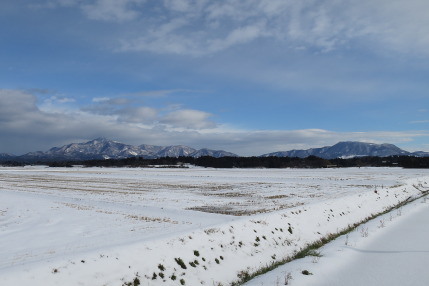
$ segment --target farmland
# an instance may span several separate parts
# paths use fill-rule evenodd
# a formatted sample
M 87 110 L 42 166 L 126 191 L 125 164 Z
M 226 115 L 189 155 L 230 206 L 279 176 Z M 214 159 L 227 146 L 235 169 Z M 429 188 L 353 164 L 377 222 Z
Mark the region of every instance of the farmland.
M 184 169 L 152 168 L 54 168 L 33 166 L 14 168 L 0 168 L 0 264 L 0 285 L 12 285 L 32 281 L 34 285 L 121 285 L 137 279 L 144 285 L 211 285 L 215 283 L 229 284 L 240 279 L 240 273 L 250 273 L 265 265 L 284 259 L 309 243 L 406 200 L 420 195 L 429 188 L 429 177 L 424 170 L 409 170 L 398 168 L 289 169 L 217 169 L 192 167 Z M 186 269 L 178 263 L 178 258 L 184 261 Z

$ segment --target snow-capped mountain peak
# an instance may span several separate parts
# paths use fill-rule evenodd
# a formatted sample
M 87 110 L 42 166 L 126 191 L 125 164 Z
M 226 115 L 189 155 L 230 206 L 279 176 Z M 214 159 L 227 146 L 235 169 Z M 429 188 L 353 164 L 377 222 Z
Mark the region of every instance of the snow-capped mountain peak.
M 264 157 L 274 156 L 281 157 L 297 157 L 304 158 L 310 156 L 315 156 L 326 159 L 343 158 L 349 158 L 363 156 L 369 156 L 384 157 L 398 155 L 414 155 L 418 156 L 417 153 L 411 153 L 403 150 L 392 144 L 380 144 L 359 142 L 349 141 L 344 142 L 340 142 L 332 146 L 328 146 L 320 148 L 315 148 L 304 150 L 296 150 L 275 152 L 262 155 Z M 426 152 L 420 152 L 419 155 L 422 155 Z
M 167 146 L 167 147 L 143 144 L 138 146 L 129 145 L 101 137 L 90 141 L 82 143 L 73 143 L 65 145 L 61 147 L 54 147 L 45 152 L 31 152 L 19 157 L 24 160 L 39 160 L 43 161 L 50 160 L 80 160 L 103 159 L 116 159 L 140 156 L 146 158 L 174 157 L 187 156 L 199 157 L 202 156 L 211 156 L 207 154 L 212 154 L 217 157 L 228 156 L 238 156 L 228 152 L 205 149 L 207 151 L 202 151 L 183 145 Z

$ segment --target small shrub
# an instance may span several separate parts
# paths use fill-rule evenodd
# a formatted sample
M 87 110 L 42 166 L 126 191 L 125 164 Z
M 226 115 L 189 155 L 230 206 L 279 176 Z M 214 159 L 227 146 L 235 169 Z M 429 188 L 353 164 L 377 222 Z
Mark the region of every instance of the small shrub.
M 132 282 L 126 282 L 121 285 L 124 286 L 138 286 L 142 283 L 140 283 L 140 279 L 138 278 L 138 274 L 135 275 L 137 275 Z
M 198 250 L 194 250 L 194 255 L 198 257 L 200 256 L 200 254 Z
M 312 275 L 312 273 L 307 270 L 303 270 L 302 273 L 304 275 Z
M 174 273 L 171 277 L 170 276 L 171 280 L 175 281 L 177 278 L 175 274 Z
M 237 277 L 241 280 L 239 281 L 245 282 L 249 280 L 250 280 L 250 275 L 248 271 L 245 271 L 244 270 L 240 271 L 237 275 Z
M 165 267 L 161 264 L 160 265 L 159 263 L 158 268 L 160 271 L 165 271 Z
M 185 285 L 185 280 L 183 279 L 181 279 L 180 282 L 181 285 Z
M 139 278 L 137 277 L 135 277 L 133 281 L 133 286 L 137 286 L 141 284 Z
M 219 259 L 224 260 L 224 257 L 222 256 L 219 257 L 221 258 Z
M 157 274 L 154 272 L 152 276 L 152 280 L 156 280 L 157 278 Z
M 288 232 L 291 234 L 293 234 L 293 231 L 290 225 L 288 228 Z
M 182 269 L 187 269 L 186 265 L 181 258 L 175 258 L 176 263 L 180 265 L 178 266 L 181 266 Z
M 215 258 L 215 262 L 218 264 L 220 264 L 220 262 L 218 258 Z
M 293 279 L 291 273 L 289 272 L 285 274 L 284 283 L 284 285 L 289 285 L 290 281 L 291 280 Z
M 208 235 L 218 232 L 219 232 L 219 229 L 215 228 L 211 228 L 209 229 L 205 229 L 204 232 Z

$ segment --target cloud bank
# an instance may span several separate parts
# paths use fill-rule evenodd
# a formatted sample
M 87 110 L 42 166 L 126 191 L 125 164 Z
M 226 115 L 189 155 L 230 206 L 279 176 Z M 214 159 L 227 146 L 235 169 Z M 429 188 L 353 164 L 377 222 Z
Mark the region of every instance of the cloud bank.
M 327 130 L 314 129 L 300 130 L 240 130 L 232 128 L 228 128 L 210 120 L 211 115 L 202 111 L 185 109 L 177 110 L 164 114 L 157 109 L 143 106 L 137 107 L 129 107 L 126 101 L 94 99 L 96 104 L 90 107 L 74 108 L 68 108 L 63 105 L 69 102 L 59 99 L 54 103 L 52 97 L 47 98 L 51 104 L 49 109 L 39 108 L 37 97 L 27 91 L 17 90 L 0 90 L 0 131 L 2 138 L 0 145 L 1 152 L 12 153 L 19 155 L 27 152 L 39 150 L 47 150 L 52 147 L 75 142 L 82 142 L 102 136 L 129 144 L 149 144 L 166 146 L 182 144 L 197 148 L 224 149 L 244 156 L 257 155 L 277 151 L 295 149 L 301 149 L 331 145 L 340 141 L 349 140 L 382 143 L 387 142 L 401 145 L 423 137 L 429 137 L 429 132 L 424 131 L 390 132 L 386 131 L 374 132 L 335 132 Z M 62 112 L 56 112 L 55 107 L 60 108 Z

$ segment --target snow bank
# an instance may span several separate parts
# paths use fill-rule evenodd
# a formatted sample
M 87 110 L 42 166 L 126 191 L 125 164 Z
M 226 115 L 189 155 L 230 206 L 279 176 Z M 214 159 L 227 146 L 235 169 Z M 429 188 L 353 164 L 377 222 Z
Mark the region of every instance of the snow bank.
M 427 226 L 429 219 L 429 202 L 426 197 L 414 201 L 391 211 L 359 226 L 356 230 L 341 236 L 327 244 L 317 250 L 318 256 L 308 256 L 283 265 L 244 284 L 248 286 L 274 285 L 327 286 L 353 286 L 364 285 L 369 286 L 388 285 L 397 286 L 404 285 L 423 286 L 427 285 L 429 278 L 427 267 L 429 260 L 427 245 L 429 234 Z M 306 269 L 311 275 L 302 275 Z

